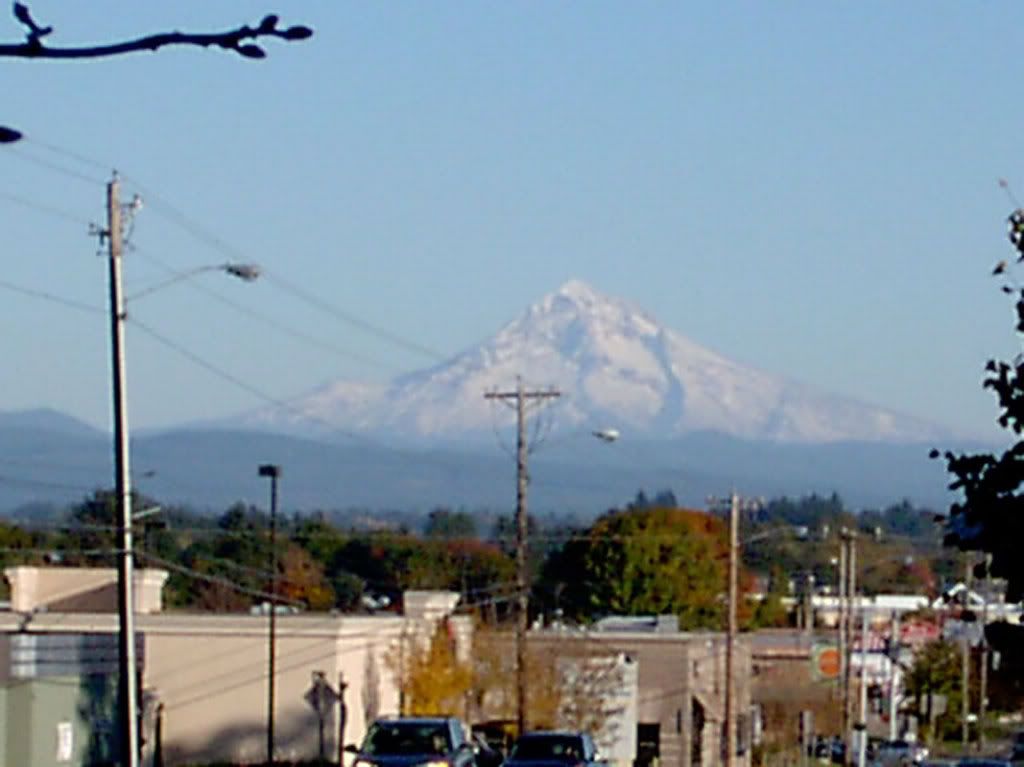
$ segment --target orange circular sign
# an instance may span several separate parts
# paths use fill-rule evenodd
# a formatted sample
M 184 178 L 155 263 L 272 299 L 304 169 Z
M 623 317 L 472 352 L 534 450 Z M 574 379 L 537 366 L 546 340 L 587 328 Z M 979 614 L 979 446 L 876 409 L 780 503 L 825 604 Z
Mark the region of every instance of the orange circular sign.
M 837 648 L 833 646 L 824 646 L 816 650 L 814 657 L 814 670 L 817 677 L 825 679 L 833 679 L 839 676 L 840 668 L 840 655 Z

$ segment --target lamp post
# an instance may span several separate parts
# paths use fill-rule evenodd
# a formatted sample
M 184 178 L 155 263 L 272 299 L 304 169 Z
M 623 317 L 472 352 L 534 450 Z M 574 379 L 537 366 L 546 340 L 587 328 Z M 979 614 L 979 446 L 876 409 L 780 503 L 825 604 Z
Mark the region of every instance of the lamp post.
M 121 762 L 125 767 L 137 767 L 139 759 L 137 669 L 135 639 L 133 582 L 134 578 L 130 468 L 130 439 L 127 414 L 127 390 L 125 352 L 125 298 L 122 285 L 121 267 L 123 246 L 122 213 L 119 192 L 119 181 L 116 174 L 107 185 L 107 227 L 98 233 L 108 246 L 113 420 L 113 439 L 118 542 L 117 548 L 119 639 L 119 710 Z M 236 271 L 220 266 L 221 271 L 248 279 Z
M 274 747 L 275 735 L 274 731 L 276 664 L 276 590 L 277 584 L 276 529 L 278 491 L 278 480 L 281 474 L 280 466 L 272 464 L 264 464 L 259 467 L 258 476 L 270 478 L 270 550 L 269 559 L 270 581 L 270 601 L 268 635 L 268 653 L 267 720 L 266 735 L 267 765 L 274 765 Z

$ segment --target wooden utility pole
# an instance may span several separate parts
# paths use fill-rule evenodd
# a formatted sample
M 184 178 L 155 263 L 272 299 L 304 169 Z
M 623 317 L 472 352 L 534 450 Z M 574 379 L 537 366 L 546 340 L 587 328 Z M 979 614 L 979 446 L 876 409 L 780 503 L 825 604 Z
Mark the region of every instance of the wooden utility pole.
M 840 545 L 838 565 L 837 618 L 838 651 L 840 668 L 837 689 L 837 696 L 840 702 L 840 732 L 846 733 L 845 706 L 841 703 L 845 699 L 846 669 L 848 659 L 846 651 L 847 591 L 847 567 L 846 563 L 847 555 L 846 535 L 845 529 L 840 532 Z
M 970 592 L 972 587 L 973 559 L 969 552 L 966 557 L 965 568 L 965 585 L 961 617 L 962 682 L 961 708 L 962 728 L 962 748 L 965 755 L 969 746 L 970 688 L 969 683 L 970 656 L 971 647 L 967 629 L 966 615 L 969 605 Z
M 981 631 L 980 645 L 979 692 L 978 737 L 977 741 L 978 751 L 983 752 L 985 748 L 985 727 L 987 711 L 988 661 L 989 656 L 987 639 L 985 631 L 988 620 L 988 600 L 991 593 L 991 554 L 986 554 L 984 559 L 985 573 L 985 584 L 982 594 Z
M 856 585 L 856 532 L 844 529 L 841 534 L 843 545 L 841 564 L 845 564 L 845 577 L 846 593 L 841 598 L 846 604 L 842 629 L 843 658 L 842 703 L 843 736 L 846 744 L 846 764 L 852 764 L 853 727 L 853 702 L 851 678 L 851 666 L 852 638 L 856 623 L 856 611 L 858 607 Z
M 484 398 L 514 403 L 516 411 L 517 433 L 516 463 L 517 467 L 517 499 L 515 516 L 516 530 L 516 574 L 517 608 L 515 632 L 516 666 L 516 697 L 518 734 L 524 733 L 527 728 L 527 714 L 526 710 L 528 695 L 526 639 L 528 624 L 529 594 L 527 550 L 528 525 L 527 506 L 527 490 L 529 479 L 527 468 L 528 448 L 526 437 L 526 408 L 528 403 L 540 404 L 547 400 L 559 397 L 561 393 L 554 389 L 528 391 L 524 387 L 521 379 L 517 379 L 516 389 L 512 391 L 496 391 L 486 393 Z
M 734 767 L 736 748 L 735 684 L 734 673 L 734 648 L 737 630 L 738 570 L 738 555 L 739 543 L 738 536 L 740 499 L 734 491 L 730 498 L 729 525 L 728 607 L 725 668 L 726 679 L 724 709 L 726 744 L 725 767 Z

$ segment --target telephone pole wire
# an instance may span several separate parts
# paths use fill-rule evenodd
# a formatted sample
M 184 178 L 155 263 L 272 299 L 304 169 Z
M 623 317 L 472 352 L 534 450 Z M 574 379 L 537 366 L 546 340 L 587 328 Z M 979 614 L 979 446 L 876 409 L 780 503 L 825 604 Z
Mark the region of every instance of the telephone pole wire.
M 556 389 L 536 390 L 526 390 L 520 377 L 514 391 L 497 391 L 485 393 L 485 398 L 513 404 L 516 410 L 517 436 L 516 462 L 517 466 L 517 497 L 515 517 L 516 531 L 516 574 L 517 608 L 515 634 L 516 666 L 516 697 L 518 734 L 525 733 L 527 724 L 527 674 L 526 635 L 528 624 L 529 595 L 527 549 L 528 526 L 527 505 L 527 490 L 529 479 L 527 468 L 528 448 L 526 437 L 526 408 L 528 403 L 539 404 L 562 395 Z

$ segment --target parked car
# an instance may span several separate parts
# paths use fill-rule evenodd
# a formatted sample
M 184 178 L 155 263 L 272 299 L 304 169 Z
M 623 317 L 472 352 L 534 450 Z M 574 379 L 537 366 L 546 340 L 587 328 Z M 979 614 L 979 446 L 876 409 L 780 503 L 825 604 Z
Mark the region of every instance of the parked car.
M 438 717 L 434 718 L 422 717 L 418 718 L 394 718 L 378 719 L 371 725 L 361 746 L 348 745 L 345 750 L 356 755 L 353 767 L 476 767 L 476 750 L 460 720 L 454 718 Z
M 885 741 L 877 746 L 875 762 L 882 767 L 911 767 L 921 764 L 928 756 L 928 749 L 917 743 L 904 740 L 895 740 L 891 741 Z
M 1024 731 L 1019 731 L 1014 734 L 1014 736 L 1009 755 L 1009 760 L 1017 764 L 1024 762 Z
M 505 763 L 505 767 L 588 767 L 605 766 L 599 755 L 591 737 L 587 733 L 573 732 L 551 732 L 545 731 L 525 733 L 517 739 Z

